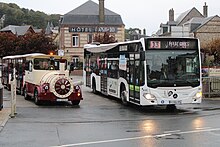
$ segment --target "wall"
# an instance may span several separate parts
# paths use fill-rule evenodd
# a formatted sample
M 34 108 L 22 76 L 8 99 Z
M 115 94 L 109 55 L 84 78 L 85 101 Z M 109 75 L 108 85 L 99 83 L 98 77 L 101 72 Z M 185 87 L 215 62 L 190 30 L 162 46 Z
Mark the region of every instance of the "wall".
M 216 16 L 207 23 L 196 31 L 194 34 L 195 37 L 199 38 L 199 39 L 201 43 L 201 48 L 202 48 L 208 43 L 214 39 L 220 38 L 220 18 L 217 16 Z

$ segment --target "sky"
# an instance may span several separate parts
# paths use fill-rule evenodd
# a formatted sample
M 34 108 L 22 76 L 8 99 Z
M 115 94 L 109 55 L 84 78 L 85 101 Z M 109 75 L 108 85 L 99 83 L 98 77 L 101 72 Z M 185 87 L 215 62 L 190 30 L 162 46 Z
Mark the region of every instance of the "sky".
M 105 8 L 106 8 L 120 15 L 121 15 L 123 21 L 126 29 L 135 28 L 146 29 L 147 35 L 151 35 L 158 30 L 161 23 L 166 23 L 169 19 L 168 15 L 169 10 L 173 8 L 174 10 L 174 20 L 182 13 L 194 7 L 198 10 L 203 14 L 203 8 L 205 1 L 208 6 L 208 16 L 220 15 L 220 0 L 134 0 L 136 1 L 130 0 L 105 0 Z M 32 9 L 35 11 L 39 11 L 43 12 L 47 14 L 59 14 L 63 15 L 67 13 L 88 1 L 89 0 L 43 0 L 45 1 L 39 0 L 0 0 L 0 2 L 9 3 L 15 3 L 21 8 Z M 94 2 L 99 3 L 99 0 L 93 0 Z

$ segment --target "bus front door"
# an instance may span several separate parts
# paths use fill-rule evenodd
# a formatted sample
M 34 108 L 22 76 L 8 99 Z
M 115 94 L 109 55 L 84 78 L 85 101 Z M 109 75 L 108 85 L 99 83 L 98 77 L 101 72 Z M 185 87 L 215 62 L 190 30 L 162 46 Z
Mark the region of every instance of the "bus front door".
M 129 101 L 135 103 L 140 104 L 140 54 L 130 54 L 129 57 Z

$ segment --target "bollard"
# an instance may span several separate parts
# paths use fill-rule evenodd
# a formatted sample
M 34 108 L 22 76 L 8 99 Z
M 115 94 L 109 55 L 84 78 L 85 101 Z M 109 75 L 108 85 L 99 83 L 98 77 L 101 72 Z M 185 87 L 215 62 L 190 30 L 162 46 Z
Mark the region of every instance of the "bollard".
M 0 81 L 0 112 L 2 110 L 3 106 L 3 86 L 1 80 Z
M 13 118 L 15 117 L 16 111 L 16 86 L 15 73 L 14 75 L 15 71 L 15 67 L 13 70 L 12 79 L 10 82 L 11 86 L 11 112 L 10 117 Z

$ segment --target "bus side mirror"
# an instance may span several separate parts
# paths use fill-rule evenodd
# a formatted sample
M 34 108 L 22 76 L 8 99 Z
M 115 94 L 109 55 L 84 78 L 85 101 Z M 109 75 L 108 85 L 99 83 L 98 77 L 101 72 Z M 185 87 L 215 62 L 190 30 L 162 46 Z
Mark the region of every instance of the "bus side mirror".
M 141 51 L 140 54 L 140 59 L 141 61 L 145 61 L 145 52 Z

